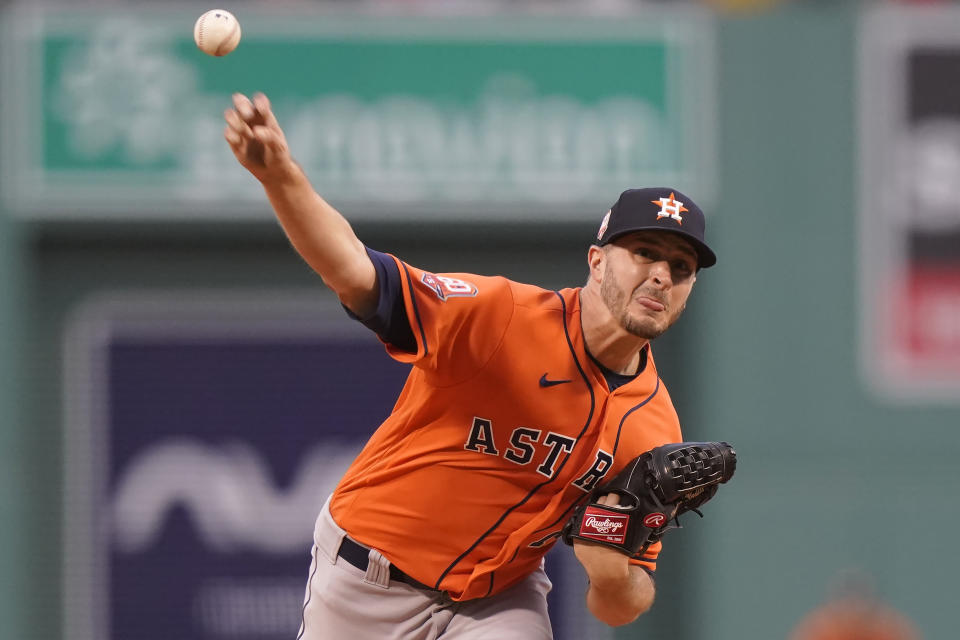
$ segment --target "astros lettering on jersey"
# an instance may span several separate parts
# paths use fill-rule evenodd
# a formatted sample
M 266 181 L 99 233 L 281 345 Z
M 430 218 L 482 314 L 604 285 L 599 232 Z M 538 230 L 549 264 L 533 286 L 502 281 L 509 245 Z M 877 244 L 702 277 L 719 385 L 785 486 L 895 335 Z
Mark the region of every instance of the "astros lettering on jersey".
M 420 582 L 446 592 L 456 601 L 499 593 L 537 568 L 577 503 L 605 477 L 611 477 L 636 456 L 663 443 L 682 441 L 677 414 L 649 353 L 643 372 L 611 393 L 602 374 L 586 351 L 580 320 L 579 289 L 547 290 L 497 277 L 462 274 L 431 274 L 397 260 L 402 282 L 405 308 L 418 345 L 414 354 L 386 345 L 392 358 L 414 365 L 390 416 L 380 426 L 344 476 L 331 499 L 331 515 L 356 541 L 381 551 L 385 557 Z M 659 543 L 631 562 L 655 570 Z

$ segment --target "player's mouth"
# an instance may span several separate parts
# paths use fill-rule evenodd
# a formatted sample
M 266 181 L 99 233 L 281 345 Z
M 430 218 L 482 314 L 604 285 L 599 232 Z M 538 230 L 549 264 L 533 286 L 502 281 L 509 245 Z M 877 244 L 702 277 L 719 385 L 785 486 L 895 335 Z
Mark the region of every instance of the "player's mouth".
M 652 311 L 659 312 L 664 311 L 666 308 L 665 304 L 659 300 L 645 295 L 640 295 L 635 298 L 636 301 L 643 306 Z

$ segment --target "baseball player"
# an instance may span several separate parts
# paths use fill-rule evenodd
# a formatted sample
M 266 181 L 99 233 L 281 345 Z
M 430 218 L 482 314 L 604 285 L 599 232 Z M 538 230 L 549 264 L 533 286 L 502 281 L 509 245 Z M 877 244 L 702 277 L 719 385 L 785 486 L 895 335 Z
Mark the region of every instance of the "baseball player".
M 617 510 L 622 497 L 599 489 L 645 451 L 682 440 L 678 416 L 656 368 L 650 344 L 682 314 L 699 270 L 717 261 L 705 242 L 703 213 L 686 195 L 668 188 L 626 190 L 604 217 L 586 259 L 590 274 L 584 286 L 552 291 L 498 277 L 426 271 L 363 245 L 345 219 L 313 189 L 294 159 L 265 95 L 235 95 L 226 115 L 225 137 L 240 164 L 259 180 L 291 244 L 339 298 L 349 314 L 378 334 L 391 358 L 412 365 L 409 376 L 390 416 L 380 425 L 325 504 L 317 520 L 299 638 L 402 639 L 459 638 L 547 639 L 552 637 L 545 598 L 552 585 L 544 572 L 543 555 L 557 542 L 578 506 L 590 501 Z M 598 543 L 582 531 L 583 510 L 574 533 L 566 537 L 589 578 L 586 599 L 591 614 L 611 625 L 628 624 L 652 606 L 660 536 L 647 537 L 644 546 L 630 549 Z M 617 518 L 590 518 L 590 525 L 617 533 Z

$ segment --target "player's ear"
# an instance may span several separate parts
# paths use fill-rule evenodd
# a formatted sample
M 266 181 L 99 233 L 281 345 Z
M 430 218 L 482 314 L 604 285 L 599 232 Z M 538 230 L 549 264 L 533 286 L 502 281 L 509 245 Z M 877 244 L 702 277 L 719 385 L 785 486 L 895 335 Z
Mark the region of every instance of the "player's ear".
M 588 251 L 587 259 L 590 272 L 590 279 L 599 282 L 602 280 L 606 255 L 605 249 L 596 245 L 591 245 Z

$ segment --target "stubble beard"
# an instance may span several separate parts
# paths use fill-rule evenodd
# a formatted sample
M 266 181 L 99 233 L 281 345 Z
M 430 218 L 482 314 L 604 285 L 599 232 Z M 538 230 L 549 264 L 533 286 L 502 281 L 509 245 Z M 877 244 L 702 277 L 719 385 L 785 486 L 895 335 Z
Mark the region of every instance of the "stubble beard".
M 678 314 L 670 317 L 664 325 L 660 325 L 651 318 L 638 318 L 631 315 L 629 311 L 629 304 L 633 296 L 641 286 L 631 292 L 629 299 L 608 267 L 604 274 L 600 289 L 601 298 L 611 314 L 625 331 L 635 336 L 649 340 L 653 340 L 661 335 L 676 321 Z

